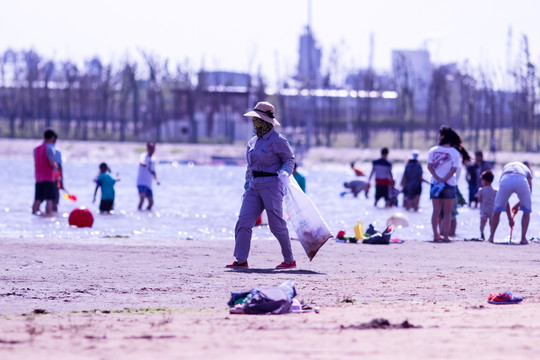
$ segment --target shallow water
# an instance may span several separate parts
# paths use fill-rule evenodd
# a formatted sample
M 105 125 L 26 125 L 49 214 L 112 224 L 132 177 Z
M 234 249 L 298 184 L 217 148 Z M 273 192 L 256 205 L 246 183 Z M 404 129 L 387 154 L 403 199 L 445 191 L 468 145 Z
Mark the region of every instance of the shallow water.
M 244 180 L 245 166 L 218 166 L 170 163 L 158 165 L 157 172 L 161 182 L 160 186 L 154 186 L 155 205 L 152 212 L 137 210 L 138 196 L 135 184 L 137 163 L 108 163 L 114 174 L 119 173 L 121 181 L 116 184 L 115 215 L 99 215 L 99 192 L 95 205 L 92 201 L 95 185 L 92 180 L 98 174 L 98 162 L 66 162 L 64 166 L 66 188 L 78 198 L 76 202 L 60 200 L 58 216 L 50 218 L 31 215 L 30 209 L 34 194 L 33 161 L 1 159 L 0 165 L 4 170 L 0 175 L 1 190 L 0 195 L 0 229 L 2 238 L 23 238 L 27 241 L 49 241 L 55 239 L 65 242 L 132 244 L 145 245 L 158 244 L 165 245 L 192 239 L 210 240 L 219 239 L 234 239 L 234 227 L 240 206 Z M 301 169 L 307 180 L 307 193 L 316 205 L 334 234 L 343 229 L 349 236 L 355 235 L 353 229 L 359 219 L 364 223 L 364 231 L 371 222 L 379 230 L 384 229 L 387 219 L 396 212 L 405 213 L 410 226 L 395 229 L 394 237 L 406 240 L 428 240 L 432 238 L 431 223 L 431 204 L 429 200 L 429 187 L 425 183 L 421 199 L 421 210 L 417 213 L 406 213 L 403 208 L 384 209 L 382 200 L 377 209 L 373 205 L 373 188 L 367 201 L 362 193 L 358 198 L 338 195 L 344 190 L 342 183 L 355 178 L 349 166 L 326 164 Z M 477 209 L 459 208 L 457 235 L 460 239 L 479 237 L 479 213 Z M 68 214 L 78 206 L 87 206 L 94 213 L 94 224 L 92 228 L 75 228 L 68 225 Z M 537 237 L 540 202 L 540 196 L 537 190 L 533 195 L 533 211 L 528 236 Z M 254 239 L 273 239 L 267 226 L 259 226 L 254 231 Z M 506 219 L 502 215 L 496 238 L 503 239 L 509 235 L 509 229 Z M 464 196 L 468 197 L 467 184 L 462 177 L 459 186 Z M 398 165 L 394 171 L 395 178 L 400 180 L 403 167 Z M 513 239 L 519 239 L 521 226 L 516 226 Z M 511 197 L 511 204 L 518 200 Z M 535 177 L 533 189 L 537 186 Z

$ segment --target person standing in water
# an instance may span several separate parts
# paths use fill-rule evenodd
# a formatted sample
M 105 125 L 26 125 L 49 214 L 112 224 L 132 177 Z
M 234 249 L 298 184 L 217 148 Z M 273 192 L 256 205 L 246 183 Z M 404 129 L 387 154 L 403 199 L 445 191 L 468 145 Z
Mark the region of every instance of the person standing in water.
M 418 160 L 419 152 L 415 150 L 412 153 L 409 160 L 406 164 L 401 182 L 402 191 L 404 195 L 404 206 L 406 210 L 411 210 L 418 211 L 419 207 L 419 199 L 422 191 L 423 173 L 422 167 Z
M 267 102 L 258 102 L 254 109 L 243 115 L 252 117 L 252 119 L 256 135 L 248 141 L 246 153 L 247 163 L 247 168 L 244 187 L 245 191 L 238 219 L 235 228 L 235 241 L 234 256 L 237 260 L 225 267 L 232 268 L 247 268 L 253 227 L 262 211 L 266 210 L 270 229 L 280 244 L 283 261 L 275 269 L 291 269 L 296 267 L 291 245 L 289 234 L 283 214 L 283 199 L 290 176 L 293 171 L 295 160 L 291 147 L 284 136 L 275 131 L 274 127 L 281 125 L 274 116 L 275 110 L 273 105 Z
M 461 157 L 460 153 L 454 146 L 454 144 L 461 144 L 461 140 L 458 134 L 451 128 L 447 126 L 441 126 L 439 130 L 439 144 L 431 148 L 428 154 L 428 169 L 432 176 L 431 183 L 430 197 L 433 203 L 432 224 L 434 239 L 435 242 L 449 241 L 449 235 L 451 231 L 451 217 L 452 209 L 456 195 L 457 187 L 456 172 L 461 165 Z M 441 222 L 441 234 L 439 231 L 439 226 Z M 443 215 L 441 221 L 441 211 Z
M 388 160 L 389 149 L 385 147 L 381 149 L 381 158 L 377 159 L 372 162 L 372 170 L 369 176 L 368 182 L 371 182 L 372 177 L 375 177 L 375 197 L 374 206 L 376 207 L 378 202 L 380 198 L 385 198 L 385 207 L 391 207 L 391 193 L 394 184 L 392 172 L 392 164 Z
M 35 181 L 35 195 L 34 202 L 32 206 L 32 213 L 38 215 L 42 214 L 39 209 L 41 202 L 46 201 L 45 214 L 49 216 L 53 215 L 55 194 L 56 181 L 54 177 L 54 173 L 58 168 L 55 151 L 53 144 L 57 135 L 52 129 L 47 129 L 43 135 L 44 140 L 42 144 L 34 149 L 33 153 L 34 155 Z
M 147 149 L 146 153 L 141 154 L 141 156 L 138 170 L 137 185 L 140 201 L 137 209 L 142 210 L 144 200 L 147 199 L 148 203 L 147 210 L 151 210 L 153 203 L 153 199 L 152 182 L 155 180 L 158 185 L 160 184 L 155 171 L 155 163 L 152 157 L 155 151 L 156 146 L 154 142 L 148 142 L 146 145 Z

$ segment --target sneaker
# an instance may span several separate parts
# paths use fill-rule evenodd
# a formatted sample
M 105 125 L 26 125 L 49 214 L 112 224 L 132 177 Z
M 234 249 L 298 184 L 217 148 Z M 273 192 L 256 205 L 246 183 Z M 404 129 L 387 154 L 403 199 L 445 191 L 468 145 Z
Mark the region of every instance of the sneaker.
M 296 268 L 296 261 L 293 261 L 289 263 L 285 262 L 283 262 L 275 267 L 277 268 L 275 269 L 291 269 Z
M 248 263 L 247 261 L 242 263 L 240 263 L 236 261 L 235 261 L 231 264 L 226 265 L 226 268 L 249 268 Z
M 511 292 L 507 291 L 508 292 L 500 293 L 491 293 L 488 299 L 488 302 L 492 304 L 516 304 L 522 301 L 523 299 L 524 298 L 518 296 L 514 296 Z

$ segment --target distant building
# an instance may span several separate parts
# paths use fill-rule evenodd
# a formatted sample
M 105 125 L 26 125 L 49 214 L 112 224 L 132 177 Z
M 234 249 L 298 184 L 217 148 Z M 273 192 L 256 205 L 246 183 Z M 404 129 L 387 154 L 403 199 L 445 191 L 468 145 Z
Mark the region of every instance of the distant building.
M 317 45 L 310 27 L 306 25 L 305 32 L 300 36 L 299 58 L 297 78 L 301 87 L 318 88 L 322 87 L 321 64 L 321 50 Z
M 248 109 L 251 81 L 250 74 L 222 71 L 200 71 L 198 75 L 198 81 L 197 90 L 178 88 L 174 89 L 174 110 L 170 119 L 162 124 L 162 137 L 166 139 L 175 139 L 201 141 L 217 140 L 227 143 L 232 143 L 236 141 L 244 141 L 251 130 L 250 124 L 243 115 Z
M 392 75 L 388 73 L 381 73 L 383 74 L 376 73 L 368 69 L 361 69 L 355 73 L 348 74 L 345 79 L 345 89 L 364 90 L 395 91 L 396 88 L 394 79 Z M 372 82 L 370 87 L 371 80 Z
M 431 82 L 432 72 L 432 65 L 430 59 L 430 53 L 426 50 L 392 50 L 392 68 L 394 75 L 396 86 L 398 92 L 405 87 L 414 92 L 415 114 L 425 114 L 427 109 L 428 95 L 429 86 Z
M 241 86 L 247 90 L 250 86 L 251 80 L 251 75 L 244 73 L 231 72 L 223 71 L 200 71 L 198 74 L 198 82 L 199 86 L 205 88 L 221 86 L 234 87 L 240 88 Z

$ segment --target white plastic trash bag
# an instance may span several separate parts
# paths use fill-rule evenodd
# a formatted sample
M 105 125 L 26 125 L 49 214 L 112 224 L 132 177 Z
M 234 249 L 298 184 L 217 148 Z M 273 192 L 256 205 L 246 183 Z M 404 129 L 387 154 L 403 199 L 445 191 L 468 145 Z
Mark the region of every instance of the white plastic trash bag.
M 319 250 L 329 238 L 333 237 L 327 225 L 314 204 L 308 196 L 301 189 L 295 179 L 291 175 L 290 180 L 286 186 L 287 193 L 284 197 L 285 204 L 289 214 L 291 223 L 308 257 L 311 261 Z

